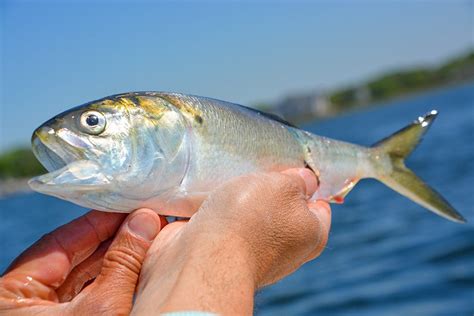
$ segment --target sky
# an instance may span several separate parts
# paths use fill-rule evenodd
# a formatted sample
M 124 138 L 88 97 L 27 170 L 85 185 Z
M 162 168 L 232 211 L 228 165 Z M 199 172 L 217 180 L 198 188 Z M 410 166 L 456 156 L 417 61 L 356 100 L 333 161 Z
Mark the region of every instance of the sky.
M 129 91 L 171 91 L 207 96 L 248 105 L 260 102 L 272 102 L 285 95 L 319 89 L 331 89 L 358 82 L 388 70 L 415 65 L 432 65 L 474 47 L 474 1 L 307 1 L 113 1 L 109 0 L 97 1 L 22 1 L 0 0 L 0 152 L 18 145 L 27 145 L 33 130 L 44 121 L 68 108 L 109 95 Z

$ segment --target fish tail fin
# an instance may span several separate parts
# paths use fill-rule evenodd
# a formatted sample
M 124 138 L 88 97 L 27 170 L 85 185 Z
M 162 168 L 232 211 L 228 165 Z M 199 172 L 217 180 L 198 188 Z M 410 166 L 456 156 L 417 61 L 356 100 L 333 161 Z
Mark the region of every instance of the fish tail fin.
M 409 125 L 372 146 L 371 153 L 375 174 L 375 178 L 397 192 L 433 212 L 452 221 L 463 223 L 467 222 L 462 215 L 455 210 L 446 199 L 429 186 L 413 172 L 405 166 L 405 160 L 421 141 L 423 136 L 427 131 L 437 115 L 437 111 L 433 110 L 424 116 L 419 118 Z M 389 159 L 380 159 L 384 157 Z

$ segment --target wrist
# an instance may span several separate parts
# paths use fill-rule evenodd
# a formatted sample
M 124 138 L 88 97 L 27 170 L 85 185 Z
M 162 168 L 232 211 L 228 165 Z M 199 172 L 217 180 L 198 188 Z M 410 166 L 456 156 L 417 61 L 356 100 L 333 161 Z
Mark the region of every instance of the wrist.
M 253 302 L 256 286 L 255 262 L 246 241 L 239 237 L 225 232 L 220 232 L 202 227 L 195 229 L 191 222 L 186 227 L 163 245 L 157 244 L 157 251 L 151 253 L 143 271 L 134 311 L 138 315 L 150 312 L 179 311 L 191 310 L 215 312 L 225 314 L 251 314 L 253 310 Z M 166 274 L 159 273 L 166 270 Z
M 250 249 L 244 240 L 232 234 L 211 232 L 201 228 L 194 233 L 190 230 L 183 233 L 181 237 L 184 244 L 181 271 L 168 301 L 164 306 L 163 311 L 184 310 L 202 310 L 227 314 L 251 314 L 253 309 L 253 301 L 256 288 L 256 274 L 254 261 Z

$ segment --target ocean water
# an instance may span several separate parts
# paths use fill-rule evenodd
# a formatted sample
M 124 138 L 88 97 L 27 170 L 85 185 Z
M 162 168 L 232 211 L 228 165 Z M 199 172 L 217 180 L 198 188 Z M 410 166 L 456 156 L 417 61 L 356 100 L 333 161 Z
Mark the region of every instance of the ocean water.
M 336 314 L 377 315 L 472 315 L 474 310 L 474 83 L 426 93 L 325 121 L 307 125 L 305 128 L 318 134 L 361 144 L 369 145 L 390 134 L 431 109 L 438 109 L 440 114 L 424 141 L 406 163 L 448 199 L 470 222 L 464 225 L 452 223 L 432 214 L 375 181 L 363 180 L 348 196 L 344 205 L 333 205 L 333 224 L 327 248 L 319 258 L 305 265 L 298 271 L 282 281 L 259 292 L 256 299 L 256 315 L 332 315 Z M 84 213 L 85 209 L 54 198 L 34 193 L 0 199 L 0 268 L 1 272 L 26 247 L 52 229 Z

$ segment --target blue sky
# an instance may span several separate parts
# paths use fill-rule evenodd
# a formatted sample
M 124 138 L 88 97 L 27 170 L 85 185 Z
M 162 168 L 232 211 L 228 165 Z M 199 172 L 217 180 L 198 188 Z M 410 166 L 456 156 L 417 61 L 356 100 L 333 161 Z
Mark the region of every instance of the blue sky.
M 316 89 L 328 89 L 362 80 L 386 70 L 417 64 L 433 64 L 474 46 L 473 1 L 322 1 L 318 2 L 284 1 L 206 1 L 169 2 L 151 1 L 4 1 L 0 3 L 1 100 L 0 105 L 0 151 L 18 144 L 27 144 L 31 133 L 39 124 L 61 111 L 73 106 L 114 93 L 137 90 L 175 91 L 213 97 L 245 104 L 274 100 L 289 93 Z

